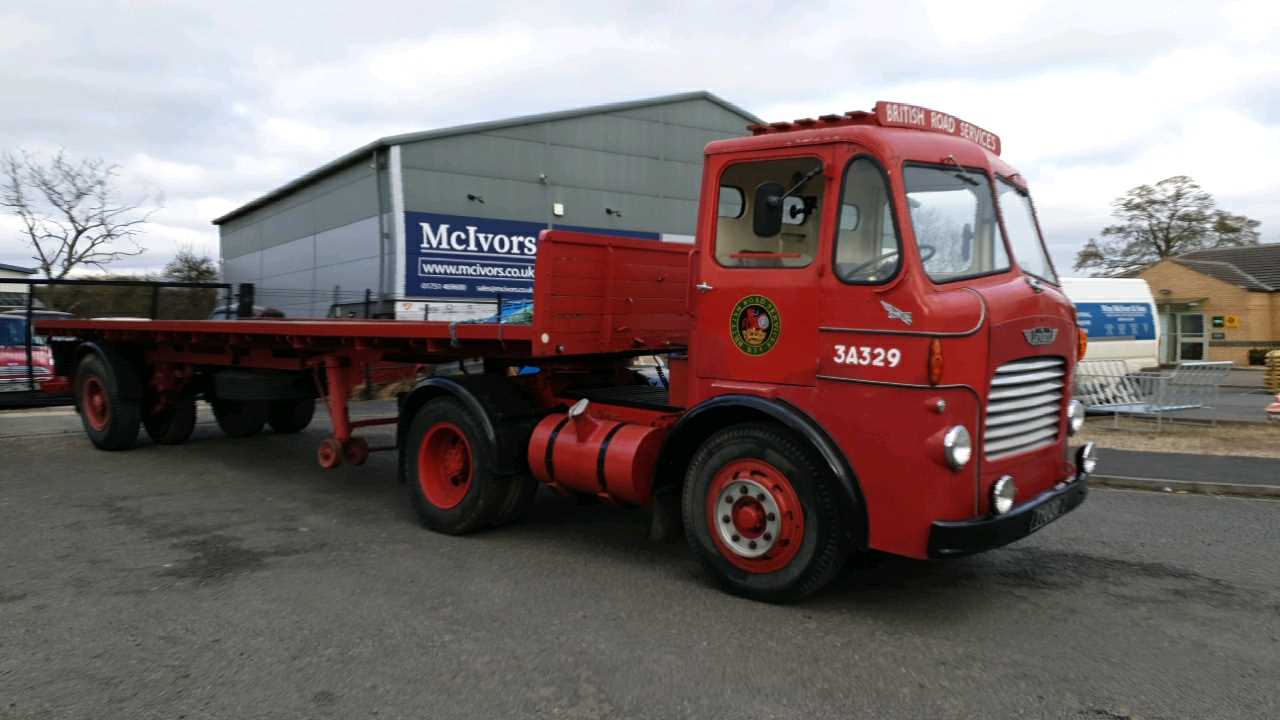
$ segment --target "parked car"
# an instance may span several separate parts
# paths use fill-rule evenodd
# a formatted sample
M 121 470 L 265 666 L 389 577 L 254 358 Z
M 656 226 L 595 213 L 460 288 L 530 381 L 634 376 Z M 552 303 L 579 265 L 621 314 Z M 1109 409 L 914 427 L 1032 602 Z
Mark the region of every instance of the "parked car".
M 259 306 L 253 306 L 251 318 L 282 318 L 286 317 L 284 312 L 275 308 Z M 237 314 L 237 308 L 233 307 L 229 309 L 223 306 L 214 310 L 210 315 L 208 319 L 213 320 L 233 320 L 240 319 Z
M 12 392 L 38 389 L 39 383 L 52 377 L 53 365 L 52 355 L 45 338 L 33 335 L 31 346 L 31 363 L 29 367 L 27 356 L 27 328 L 25 315 L 7 314 L 0 314 L 0 392 Z M 33 378 L 37 384 L 37 388 L 32 388 L 29 383 Z

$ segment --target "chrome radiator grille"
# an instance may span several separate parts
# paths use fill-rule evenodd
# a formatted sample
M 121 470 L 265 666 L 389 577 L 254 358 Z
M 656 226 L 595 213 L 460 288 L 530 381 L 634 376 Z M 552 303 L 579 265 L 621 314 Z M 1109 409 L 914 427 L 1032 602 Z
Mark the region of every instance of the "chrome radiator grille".
M 25 365 L 8 366 L 0 367 L 0 379 L 11 378 L 28 378 L 28 367 Z M 46 378 L 51 374 L 49 369 L 44 367 L 36 367 L 33 375 L 37 378 Z
M 984 438 L 984 454 L 989 460 L 1041 448 L 1054 443 L 1058 440 L 1064 403 L 1066 368 L 1064 358 L 1041 356 L 1020 359 L 1002 365 L 995 371 L 988 400 Z

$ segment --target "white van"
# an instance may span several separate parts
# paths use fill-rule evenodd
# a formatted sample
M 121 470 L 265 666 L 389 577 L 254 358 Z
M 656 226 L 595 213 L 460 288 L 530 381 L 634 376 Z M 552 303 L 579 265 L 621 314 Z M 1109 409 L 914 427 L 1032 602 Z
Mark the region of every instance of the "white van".
M 1062 278 L 1062 288 L 1076 307 L 1080 326 L 1087 330 L 1089 343 L 1085 361 L 1123 360 L 1128 373 L 1159 366 L 1160 330 L 1155 302 L 1148 284 L 1145 280 L 1124 278 Z

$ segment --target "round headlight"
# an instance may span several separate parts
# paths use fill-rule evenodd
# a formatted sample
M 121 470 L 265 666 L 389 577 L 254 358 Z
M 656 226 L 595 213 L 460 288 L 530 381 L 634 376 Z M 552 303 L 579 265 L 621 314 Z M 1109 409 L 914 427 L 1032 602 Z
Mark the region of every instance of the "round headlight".
M 944 456 L 948 464 L 954 470 L 959 470 L 966 466 L 972 455 L 972 448 L 971 437 L 964 426 L 958 425 L 948 430 L 943 438 Z
M 992 507 L 996 514 L 1002 515 L 1010 511 L 1014 505 L 1017 491 L 1016 484 L 1012 476 L 1006 475 L 998 479 L 992 488 Z
M 1085 421 L 1085 408 L 1082 402 L 1078 400 L 1071 400 L 1068 406 L 1068 410 L 1067 414 L 1069 434 L 1074 435 L 1082 429 Z

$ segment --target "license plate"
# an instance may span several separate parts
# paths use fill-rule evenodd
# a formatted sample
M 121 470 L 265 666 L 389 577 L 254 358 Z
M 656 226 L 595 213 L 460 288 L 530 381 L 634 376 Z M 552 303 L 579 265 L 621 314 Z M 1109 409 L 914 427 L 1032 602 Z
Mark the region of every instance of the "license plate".
M 1048 524 L 1063 514 L 1065 506 L 1065 498 L 1060 497 L 1049 501 L 1038 507 L 1032 511 L 1029 527 L 1029 532 L 1034 532 Z

